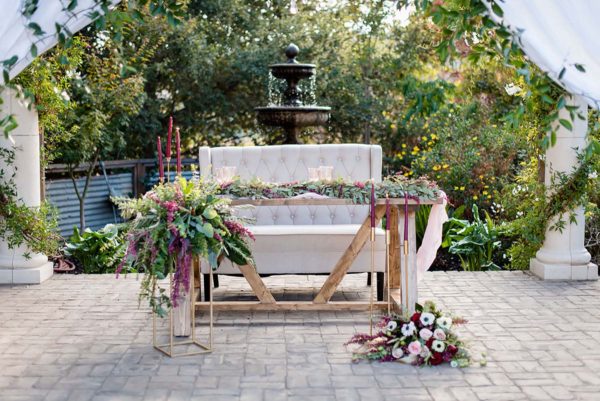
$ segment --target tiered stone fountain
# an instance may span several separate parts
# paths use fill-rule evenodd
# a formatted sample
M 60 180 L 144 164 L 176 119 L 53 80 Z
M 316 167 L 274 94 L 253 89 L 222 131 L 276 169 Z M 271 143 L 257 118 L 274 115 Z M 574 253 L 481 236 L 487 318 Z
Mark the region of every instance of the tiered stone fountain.
M 313 94 L 303 93 L 299 85 L 301 79 L 313 78 L 317 67 L 313 64 L 297 63 L 296 58 L 300 50 L 296 45 L 290 44 L 285 51 L 288 60 L 284 63 L 273 64 L 269 66 L 271 74 L 274 78 L 286 80 L 287 85 L 277 104 L 271 104 L 265 107 L 256 107 L 258 120 L 261 124 L 285 128 L 286 136 L 286 143 L 298 144 L 298 135 L 303 127 L 322 126 L 328 123 L 331 108 L 307 103 L 306 99 L 314 98 Z

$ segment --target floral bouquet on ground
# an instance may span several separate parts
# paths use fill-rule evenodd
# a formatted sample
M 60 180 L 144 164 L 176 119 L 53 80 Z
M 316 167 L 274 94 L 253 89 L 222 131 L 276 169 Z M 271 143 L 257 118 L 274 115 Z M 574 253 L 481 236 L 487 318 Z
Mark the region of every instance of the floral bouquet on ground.
M 140 300 L 147 298 L 154 312 L 164 317 L 170 307 L 176 307 L 181 296 L 187 294 L 190 289 L 190 271 L 193 257 L 200 257 L 207 260 L 214 270 L 225 256 L 237 265 L 253 264 L 251 253 L 247 243 L 248 238 L 253 239 L 253 235 L 244 225 L 245 221 L 235 216 L 229 200 L 216 196 L 219 187 L 215 184 L 198 181 L 189 181 L 179 176 L 174 182 L 159 184 L 139 199 L 114 199 L 125 219 L 129 219 L 126 237 L 127 243 L 125 256 L 117 268 L 117 275 L 124 269 L 133 269 L 145 273 L 141 285 Z M 171 273 L 173 280 L 170 294 L 158 286 L 158 281 L 167 278 Z
M 427 365 L 439 365 L 445 362 L 454 367 L 467 367 L 470 363 L 470 357 L 463 342 L 459 340 L 454 330 L 457 325 L 467 323 L 463 319 L 447 315 L 438 310 L 433 302 L 426 302 L 423 306 L 417 305 L 415 313 L 409 318 L 394 316 L 384 316 L 378 324 L 379 332 L 373 335 L 361 334 L 354 335 L 346 345 L 354 345 L 353 360 L 357 361 L 362 359 L 384 361 L 396 361 L 420 366 Z

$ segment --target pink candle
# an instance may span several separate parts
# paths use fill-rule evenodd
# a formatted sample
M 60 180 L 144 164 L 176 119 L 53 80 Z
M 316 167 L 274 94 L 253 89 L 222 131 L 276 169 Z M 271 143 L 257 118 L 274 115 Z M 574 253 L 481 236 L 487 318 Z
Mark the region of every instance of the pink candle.
M 390 205 L 389 196 L 390 195 L 386 194 L 386 230 L 390 231 Z
M 161 183 L 164 179 L 164 171 L 163 158 L 161 140 L 160 136 L 158 136 L 157 139 L 157 152 L 158 158 L 159 176 Z
M 166 156 L 167 160 L 170 160 L 172 152 L 171 150 L 172 138 L 173 118 L 171 115 L 169 118 L 168 131 L 168 135 L 166 147 Z
M 180 132 L 179 128 L 180 127 L 176 128 L 176 146 L 177 166 L 177 175 L 181 175 L 182 172 L 181 157 L 180 134 Z
M 408 202 L 409 196 L 408 198 L 408 193 L 405 193 L 404 196 L 405 197 L 404 202 L 404 241 L 408 241 Z
M 371 219 L 371 228 L 375 228 L 375 205 L 376 201 L 375 194 L 375 184 L 373 180 L 371 182 L 371 197 L 370 201 L 371 205 L 371 211 L 370 215 Z

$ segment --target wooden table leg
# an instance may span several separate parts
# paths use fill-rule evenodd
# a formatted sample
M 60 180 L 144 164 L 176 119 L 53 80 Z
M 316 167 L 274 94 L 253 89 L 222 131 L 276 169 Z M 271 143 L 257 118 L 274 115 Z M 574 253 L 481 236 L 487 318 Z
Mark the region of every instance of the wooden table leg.
M 346 274 L 352 264 L 369 238 L 370 232 L 370 219 L 368 215 L 348 247 L 337 263 L 320 290 L 314 299 L 313 303 L 325 303 L 329 301 Z M 385 213 L 385 205 L 377 205 L 375 213 L 377 226 Z
M 257 297 L 261 303 L 274 304 L 276 302 L 270 291 L 267 288 L 259 275 L 254 267 L 250 265 L 242 265 L 238 266 L 240 270 L 251 287 Z
M 389 249 L 390 271 L 390 286 L 392 289 L 396 289 L 400 288 L 400 265 L 401 251 L 399 230 L 400 218 L 399 214 L 400 214 L 398 207 L 395 205 L 390 208 L 390 245 Z
M 416 215 L 416 208 L 411 205 L 409 209 L 408 218 L 409 239 L 408 257 L 405 256 L 404 249 L 404 238 L 399 231 L 403 230 L 405 218 L 402 206 L 392 207 L 392 227 L 397 228 L 391 230 L 391 240 L 392 246 L 390 252 L 390 278 L 392 286 L 391 293 L 394 305 L 394 309 L 398 312 L 413 314 L 415 305 L 418 301 L 416 252 L 417 252 L 415 219 Z

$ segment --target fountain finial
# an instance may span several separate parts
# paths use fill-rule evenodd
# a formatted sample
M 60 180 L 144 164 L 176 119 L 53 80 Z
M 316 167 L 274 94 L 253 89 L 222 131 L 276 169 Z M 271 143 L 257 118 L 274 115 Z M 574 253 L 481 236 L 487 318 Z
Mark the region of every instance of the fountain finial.
M 300 50 L 298 46 L 292 43 L 290 43 L 290 45 L 286 48 L 285 53 L 285 54 L 288 58 L 288 63 L 298 63 L 295 59 L 299 53 L 299 49 Z

